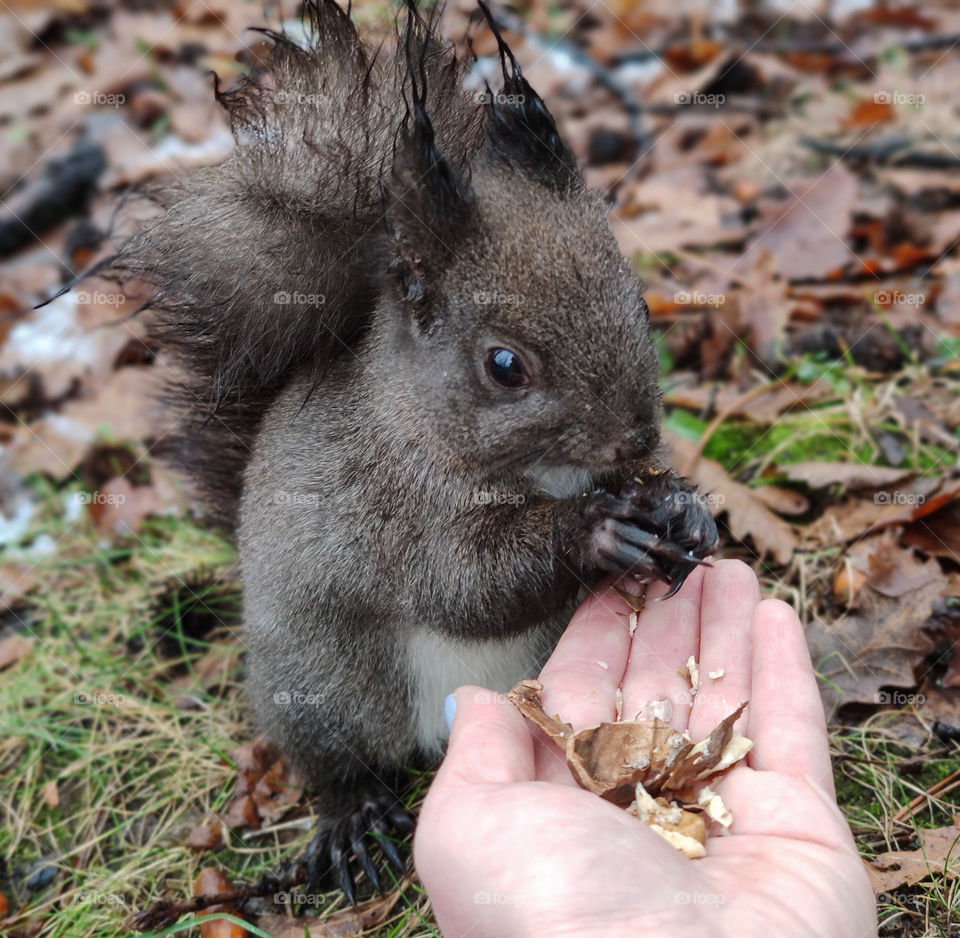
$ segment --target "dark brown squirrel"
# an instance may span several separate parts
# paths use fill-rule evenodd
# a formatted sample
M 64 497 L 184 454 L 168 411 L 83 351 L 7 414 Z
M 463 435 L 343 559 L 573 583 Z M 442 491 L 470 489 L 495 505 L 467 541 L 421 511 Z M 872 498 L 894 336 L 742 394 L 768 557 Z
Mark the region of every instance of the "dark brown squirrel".
M 503 87 L 474 94 L 463 90 L 464 63 L 410 0 L 392 53 L 367 47 L 335 0 L 308 2 L 312 39 L 306 46 L 276 32 L 268 64 L 217 97 L 229 113 L 238 146 L 222 164 L 164 184 L 150 193 L 163 211 L 103 265 L 113 277 L 139 277 L 153 284 L 154 333 L 185 378 L 175 386 L 181 462 L 237 537 L 244 595 L 249 701 L 257 723 L 305 773 L 319 800 L 319 828 L 307 855 L 308 889 L 327 873 L 353 898 L 353 859 L 377 886 L 369 848 L 376 841 L 394 866 L 403 862 L 388 836 L 411 826 L 396 792 L 398 768 L 442 752 L 444 696 L 468 681 L 502 691 L 537 671 L 569 620 L 580 590 L 609 572 L 667 581 L 673 588 L 716 547 L 717 528 L 692 486 L 675 476 L 661 443 L 657 356 L 638 280 L 611 236 L 604 199 L 588 190 L 542 99 L 528 84 L 485 5 L 479 4 L 498 41 Z

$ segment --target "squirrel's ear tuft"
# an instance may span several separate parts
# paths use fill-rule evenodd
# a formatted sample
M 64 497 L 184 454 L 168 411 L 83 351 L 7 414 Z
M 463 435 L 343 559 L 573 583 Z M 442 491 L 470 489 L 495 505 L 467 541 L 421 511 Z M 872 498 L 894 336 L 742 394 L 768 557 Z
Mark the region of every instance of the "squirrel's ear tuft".
M 478 4 L 497 42 L 504 85 L 499 93 L 493 92 L 488 85 L 485 102 L 487 139 L 494 155 L 519 171 L 535 177 L 552 188 L 560 189 L 581 186 L 582 182 L 573 154 L 561 138 L 554 120 L 542 99 L 526 80 L 510 48 L 502 36 L 494 16 L 485 2 L 478 0 Z
M 430 274 L 441 266 L 450 255 L 457 237 L 475 221 L 475 203 L 467 172 L 458 173 L 439 152 L 427 106 L 428 90 L 426 59 L 428 54 L 435 53 L 433 23 L 424 22 L 412 0 L 408 0 L 408 12 L 403 37 L 405 62 L 404 89 L 406 113 L 397 133 L 391 170 L 383 188 L 386 225 L 394 243 L 395 257 L 391 267 L 404 285 L 404 300 L 421 305 L 428 296 Z

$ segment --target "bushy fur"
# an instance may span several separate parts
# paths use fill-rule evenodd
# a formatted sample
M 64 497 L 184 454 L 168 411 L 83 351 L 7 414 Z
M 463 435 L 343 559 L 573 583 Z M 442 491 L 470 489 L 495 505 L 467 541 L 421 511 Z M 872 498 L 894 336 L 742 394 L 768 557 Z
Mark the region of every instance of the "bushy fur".
M 122 247 L 99 271 L 119 279 L 140 278 L 153 285 L 151 328 L 163 349 L 180 367 L 183 383 L 168 388 L 177 414 L 176 448 L 182 465 L 193 475 L 219 517 L 233 525 L 240 494 L 242 471 L 264 412 L 291 375 L 306 365 L 320 375 L 332 360 L 349 349 L 369 325 L 372 308 L 381 287 L 383 261 L 384 187 L 393 176 L 398 154 L 420 172 L 405 143 L 428 126 L 452 171 L 463 173 L 482 141 L 482 107 L 459 89 L 462 64 L 437 38 L 432 24 L 411 8 L 402 39 L 393 52 L 365 47 L 347 15 L 331 0 L 310 1 L 311 42 L 305 49 L 279 33 L 266 65 L 217 98 L 228 111 L 237 146 L 225 163 L 146 188 L 143 193 L 164 211 Z M 429 88 L 429 123 L 410 115 L 417 89 Z M 306 302 L 277 303 L 281 294 L 310 297 Z

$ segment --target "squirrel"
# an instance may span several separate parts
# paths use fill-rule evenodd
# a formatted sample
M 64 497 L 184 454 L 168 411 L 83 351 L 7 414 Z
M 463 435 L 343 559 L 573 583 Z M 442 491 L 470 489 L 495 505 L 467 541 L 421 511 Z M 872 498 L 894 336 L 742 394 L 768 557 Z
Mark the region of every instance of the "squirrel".
M 440 756 L 445 742 L 444 698 L 459 685 L 473 682 L 501 692 L 538 670 L 569 621 L 580 590 L 611 574 L 666 580 L 672 592 L 717 546 L 716 524 L 692 485 L 675 475 L 660 437 L 659 361 L 638 278 L 611 235 L 604 199 L 586 185 L 542 98 L 529 85 L 487 6 L 478 4 L 497 40 L 502 89 L 466 92 L 464 57 L 438 35 L 437 18 L 407 0 L 392 52 L 368 45 L 335 0 L 309 0 L 309 42 L 276 32 L 267 61 L 229 91 L 213 90 L 229 115 L 237 147 L 224 162 L 147 189 L 161 211 L 100 265 L 102 273 L 150 283 L 151 330 L 179 376 L 168 389 L 178 422 L 178 457 L 219 519 L 235 533 L 244 601 L 248 701 L 258 725 L 303 772 L 317 798 L 319 818 L 305 861 L 310 890 L 328 876 L 353 900 L 358 868 L 379 889 L 373 845 L 399 870 L 404 864 L 390 836 L 412 829 L 396 790 L 399 767 Z

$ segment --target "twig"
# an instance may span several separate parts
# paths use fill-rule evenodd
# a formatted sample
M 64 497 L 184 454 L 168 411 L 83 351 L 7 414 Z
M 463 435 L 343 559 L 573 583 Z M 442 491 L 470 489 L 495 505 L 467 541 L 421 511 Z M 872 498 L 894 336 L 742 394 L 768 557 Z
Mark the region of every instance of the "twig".
M 799 142 L 804 146 L 817 152 L 840 157 L 851 160 L 861 160 L 893 166 L 932 169 L 946 169 L 960 167 L 960 156 L 950 153 L 941 153 L 918 150 L 903 150 L 914 141 L 909 138 L 902 137 L 884 138 L 871 143 L 849 147 L 844 145 L 809 137 L 802 137 Z
M 273 893 L 284 892 L 301 883 L 307 878 L 304 864 L 297 864 L 287 876 L 280 878 L 270 875 L 264 876 L 251 885 L 239 887 L 212 895 L 200 895 L 185 901 L 177 902 L 158 901 L 145 910 L 136 914 L 132 921 L 132 927 L 139 932 L 164 927 L 175 922 L 184 915 L 203 910 L 215 905 L 232 905 L 242 903 L 252 898 L 261 897 Z
M 774 389 L 780 383 L 779 379 L 760 385 L 756 385 L 720 411 L 707 427 L 688 458 L 678 473 L 684 477 L 689 477 L 702 455 L 703 451 L 713 434 L 723 422 L 727 418 L 744 404 Z
M 791 54 L 798 53 L 836 55 L 850 57 L 851 46 L 841 40 L 830 40 L 802 39 L 759 42 L 752 44 L 741 39 L 727 35 L 723 39 L 727 53 L 736 56 L 742 56 L 750 52 L 773 54 Z M 901 42 L 877 43 L 877 48 L 869 50 L 853 49 L 855 61 L 867 63 L 893 48 L 901 49 L 908 53 L 950 48 L 960 43 L 960 34 L 948 34 L 905 40 Z M 656 59 L 661 59 L 668 54 L 669 46 L 653 49 L 649 48 L 632 50 L 615 55 L 612 61 L 614 66 L 647 62 Z
M 893 822 L 902 821 L 909 817 L 932 796 L 945 794 L 960 786 L 960 768 L 926 790 L 896 812 L 893 816 Z

